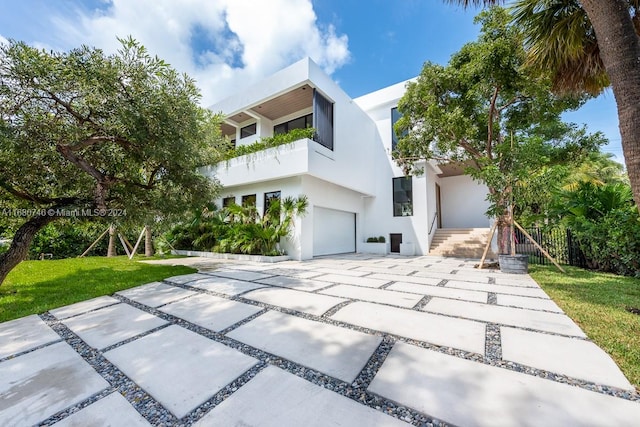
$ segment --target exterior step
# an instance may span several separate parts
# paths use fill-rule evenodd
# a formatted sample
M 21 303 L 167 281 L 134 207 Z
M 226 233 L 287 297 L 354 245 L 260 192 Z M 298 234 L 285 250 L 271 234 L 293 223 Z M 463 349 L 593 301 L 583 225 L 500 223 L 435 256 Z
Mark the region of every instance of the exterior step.
M 481 258 L 487 241 L 490 230 L 489 228 L 449 229 L 437 229 L 433 238 L 429 254 L 432 255 L 469 258 Z M 497 256 L 490 249 L 487 255 L 488 260 Z

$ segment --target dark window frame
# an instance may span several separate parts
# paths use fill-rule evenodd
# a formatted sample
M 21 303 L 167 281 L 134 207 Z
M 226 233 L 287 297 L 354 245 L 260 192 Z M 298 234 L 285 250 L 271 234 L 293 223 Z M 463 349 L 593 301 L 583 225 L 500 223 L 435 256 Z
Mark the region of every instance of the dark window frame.
M 281 190 L 276 190 L 278 191 L 266 192 L 265 191 L 264 195 L 263 215 L 266 215 L 268 209 L 272 201 L 272 200 L 276 199 L 281 202 Z M 277 215 L 276 223 L 280 221 L 279 215 Z
M 257 202 L 257 196 L 254 192 L 254 194 L 244 195 L 242 196 L 241 201 L 243 207 L 256 206 Z M 248 203 L 248 202 L 251 198 L 253 199 L 253 203 L 251 204 Z
M 313 127 L 315 131 L 314 141 L 332 151 L 334 150 L 334 103 L 325 97 L 318 91 L 314 88 L 313 95 Z
M 392 143 L 391 145 L 392 151 L 395 151 L 400 138 L 405 136 L 409 133 L 405 130 L 399 137 L 395 131 L 395 125 L 402 116 L 397 107 L 391 108 L 391 131 Z
M 245 126 L 240 129 L 240 139 L 242 139 L 255 135 L 257 132 L 257 123 L 252 123 L 252 124 Z
M 393 216 L 398 217 L 413 216 L 413 205 L 412 176 L 405 176 L 401 177 L 396 177 L 392 179 Z M 397 182 L 401 184 L 396 185 Z
M 289 120 L 285 122 L 274 125 L 273 130 L 274 135 L 287 133 L 291 130 L 296 129 L 302 129 L 298 127 L 291 129 L 290 124 L 300 119 L 304 119 L 305 128 L 313 127 L 313 112 L 305 115 Z
M 236 199 L 235 196 L 229 196 L 222 199 L 222 207 L 224 208 L 236 203 Z

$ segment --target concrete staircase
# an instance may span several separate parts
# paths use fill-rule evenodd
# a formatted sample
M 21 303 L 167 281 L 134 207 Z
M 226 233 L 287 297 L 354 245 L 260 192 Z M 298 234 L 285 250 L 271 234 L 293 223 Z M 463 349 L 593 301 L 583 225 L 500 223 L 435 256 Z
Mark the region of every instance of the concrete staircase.
M 487 241 L 490 230 L 489 228 L 445 228 L 436 230 L 430 248 L 429 255 L 436 255 L 448 257 L 475 258 L 481 258 Z M 496 256 L 490 248 L 486 259 L 496 258 Z

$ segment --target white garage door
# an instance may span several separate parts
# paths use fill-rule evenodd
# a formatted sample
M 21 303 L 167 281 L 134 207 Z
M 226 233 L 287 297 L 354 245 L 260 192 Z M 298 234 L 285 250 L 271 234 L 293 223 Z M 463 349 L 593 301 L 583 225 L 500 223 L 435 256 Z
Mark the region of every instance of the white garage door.
M 354 213 L 318 207 L 314 207 L 313 220 L 313 252 L 314 256 L 355 252 L 355 215 Z

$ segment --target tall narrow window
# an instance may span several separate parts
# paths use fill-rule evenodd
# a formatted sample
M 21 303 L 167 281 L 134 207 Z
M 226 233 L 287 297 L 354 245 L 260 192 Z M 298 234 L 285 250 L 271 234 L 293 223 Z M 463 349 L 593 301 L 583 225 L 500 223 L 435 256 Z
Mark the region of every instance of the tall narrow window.
M 392 147 L 392 151 L 395 150 L 399 141 L 399 137 L 395 130 L 395 125 L 402 115 L 395 106 L 394 108 L 391 109 L 391 125 Z M 408 132 L 404 131 L 400 136 L 401 137 L 406 136 Z
M 313 90 L 313 126 L 316 132 L 315 141 L 333 151 L 333 103 L 328 100 L 315 89 Z
M 273 192 L 269 192 L 264 194 L 264 214 L 266 215 L 269 210 L 271 206 L 274 202 L 280 202 L 281 198 L 281 191 L 275 191 Z M 272 218 L 279 222 L 280 216 L 280 209 L 276 210 L 278 211 L 272 212 Z
M 403 177 L 393 178 L 393 216 L 413 216 L 412 195 L 412 176 L 407 177 Z
M 251 194 L 253 195 L 246 195 L 242 196 L 242 206 L 245 207 L 252 206 L 256 206 L 256 194 Z

